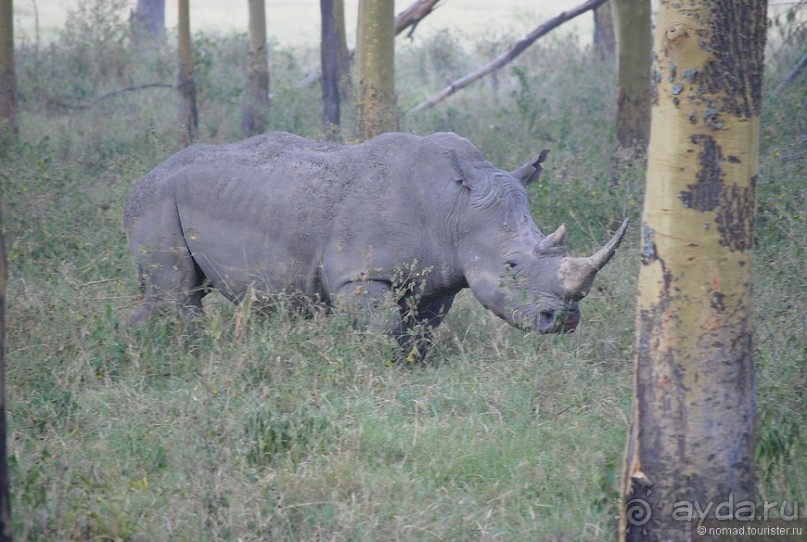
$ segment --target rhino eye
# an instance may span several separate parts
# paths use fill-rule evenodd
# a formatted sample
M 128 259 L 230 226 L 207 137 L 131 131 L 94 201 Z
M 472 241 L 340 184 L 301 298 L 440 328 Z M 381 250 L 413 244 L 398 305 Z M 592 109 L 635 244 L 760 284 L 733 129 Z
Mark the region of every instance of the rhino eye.
M 514 269 L 518 264 L 514 261 L 507 261 L 506 264 L 510 269 Z

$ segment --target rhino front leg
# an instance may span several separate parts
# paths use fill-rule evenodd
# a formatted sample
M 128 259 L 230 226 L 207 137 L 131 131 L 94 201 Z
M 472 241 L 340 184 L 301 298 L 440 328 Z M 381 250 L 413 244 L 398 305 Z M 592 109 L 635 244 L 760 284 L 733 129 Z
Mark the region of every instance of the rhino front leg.
M 399 340 L 406 355 L 405 360 L 410 363 L 424 360 L 433 342 L 434 331 L 440 325 L 454 301 L 454 295 L 450 295 L 420 305 L 411 319 L 407 320 L 406 333 L 402 334 Z
M 367 281 L 354 281 L 345 284 L 336 291 L 336 305 L 338 309 L 346 312 L 350 317 L 353 323 L 357 328 L 385 334 L 396 337 L 400 337 L 403 327 L 400 312 L 397 306 L 393 301 L 390 286 L 387 282 L 369 280 Z

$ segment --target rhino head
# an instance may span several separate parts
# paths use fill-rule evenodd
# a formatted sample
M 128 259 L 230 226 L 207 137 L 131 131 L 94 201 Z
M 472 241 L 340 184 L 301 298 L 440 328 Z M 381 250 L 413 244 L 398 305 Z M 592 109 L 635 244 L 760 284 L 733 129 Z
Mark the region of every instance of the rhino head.
M 543 235 L 534 223 L 528 206 L 525 186 L 540 176 L 540 165 L 546 155 L 545 151 L 536 159 L 509 174 L 498 170 L 474 186 L 465 183 L 470 192 L 469 203 L 475 212 L 470 215 L 477 224 L 468 228 L 474 249 L 470 251 L 464 265 L 466 281 L 477 298 L 484 306 L 517 328 L 543 334 L 573 331 L 580 321 L 579 302 L 589 293 L 596 275 L 611 259 L 626 233 L 628 222 L 627 218 L 607 243 L 589 257 L 569 257 L 566 252 L 566 228 L 562 225 L 550 235 Z

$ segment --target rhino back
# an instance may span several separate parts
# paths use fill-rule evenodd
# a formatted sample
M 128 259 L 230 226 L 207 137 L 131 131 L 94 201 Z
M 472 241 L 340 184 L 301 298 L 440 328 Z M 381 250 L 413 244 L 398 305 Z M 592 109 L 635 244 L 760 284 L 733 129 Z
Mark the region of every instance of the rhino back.
M 425 138 L 402 134 L 387 134 L 360 145 L 343 145 L 315 142 L 286 133 L 272 133 L 225 145 L 197 145 L 173 156 L 141 180 L 128 204 L 126 214 L 127 232 L 132 222 L 147 218 L 156 201 L 174 197 L 185 241 L 206 277 L 229 298 L 239 298 L 249 284 L 271 291 L 294 289 L 326 299 L 340 285 L 371 273 L 381 280 L 389 280 L 395 268 L 418 260 L 422 266 L 438 267 L 439 284 L 461 281 L 452 265 L 442 226 L 458 195 L 441 158 L 446 149 Z

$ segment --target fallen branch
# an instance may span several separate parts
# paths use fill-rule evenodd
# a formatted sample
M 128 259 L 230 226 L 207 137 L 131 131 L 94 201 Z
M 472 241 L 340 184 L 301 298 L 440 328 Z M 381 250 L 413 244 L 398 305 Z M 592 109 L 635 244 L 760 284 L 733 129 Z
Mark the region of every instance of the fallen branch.
M 500 68 L 513 60 L 537 40 L 562 24 L 586 12 L 596 8 L 608 0 L 589 0 L 571 10 L 562 12 L 557 16 L 538 27 L 525 37 L 514 44 L 504 53 L 476 71 L 452 82 L 439 93 L 412 108 L 410 112 L 415 113 L 432 107 L 454 93 Z
M 805 54 L 797 63 L 791 70 L 788 74 L 776 88 L 772 93 L 773 96 L 779 96 L 787 85 L 797 78 L 800 73 L 807 67 L 807 54 Z
M 79 102 L 80 99 L 83 103 L 71 103 L 54 100 L 55 104 L 61 107 L 69 109 L 88 109 L 92 107 L 98 102 L 105 100 L 124 93 L 134 91 L 151 88 L 165 88 L 176 89 L 175 85 L 164 83 L 148 83 L 150 84 L 137 85 L 114 90 L 97 97 L 91 100 L 82 99 L 73 97 L 67 99 Z

